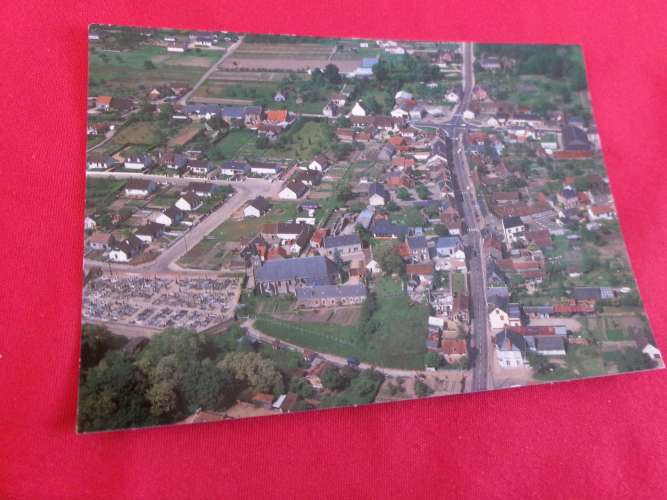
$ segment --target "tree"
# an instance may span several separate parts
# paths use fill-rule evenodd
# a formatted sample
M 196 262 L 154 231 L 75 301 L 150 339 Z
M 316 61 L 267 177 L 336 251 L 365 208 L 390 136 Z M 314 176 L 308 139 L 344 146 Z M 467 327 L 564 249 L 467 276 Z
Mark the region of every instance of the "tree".
M 149 61 L 148 59 L 144 61 L 144 68 L 148 70 L 152 70 L 156 69 L 156 67 L 154 63 L 150 60 Z
M 427 367 L 438 368 L 442 366 L 444 360 L 440 354 L 430 351 L 426 353 L 424 361 Z
M 384 59 L 380 59 L 377 64 L 372 67 L 372 72 L 378 82 L 382 84 L 389 78 L 389 68 L 388 64 Z
M 334 391 L 339 391 L 345 389 L 349 383 L 349 381 L 346 377 L 342 375 L 338 369 L 334 367 L 329 367 L 323 374 L 321 378 L 322 385 L 327 389 Z
M 355 196 L 350 185 L 346 183 L 344 183 L 338 187 L 336 194 L 336 199 L 341 202 L 346 202 L 354 198 Z
M 421 184 L 416 187 L 416 189 L 417 193 L 420 199 L 425 200 L 430 198 L 431 194 L 428 188 Z
M 272 360 L 264 358 L 259 353 L 252 352 L 248 353 L 229 353 L 217 367 L 230 370 L 234 375 L 237 380 L 256 391 L 261 392 L 278 394 L 284 392 L 284 385 L 282 376 Z
M 441 236 L 448 236 L 449 234 L 449 230 L 446 225 L 442 224 L 436 224 L 434 227 L 434 231 L 436 235 Z
M 400 187 L 396 192 L 397 197 L 401 200 L 405 201 L 410 199 L 411 197 L 410 192 L 404 187 Z
M 338 84 L 342 82 L 342 78 L 339 72 L 339 68 L 333 64 L 327 64 L 324 69 L 323 74 L 324 79 L 330 84 Z
M 150 414 L 150 404 L 145 396 L 148 385 L 146 379 L 133 363 L 129 356 L 120 351 L 110 351 L 98 365 L 89 369 L 84 375 L 81 385 L 79 399 L 78 424 L 80 430 L 87 431 L 106 430 L 151 425 L 158 422 Z
M 423 382 L 421 380 L 417 379 L 414 384 L 414 390 L 416 395 L 421 398 L 428 396 L 433 394 L 433 390 L 427 385 Z
M 374 256 L 380 266 L 386 274 L 391 274 L 396 273 L 401 274 L 404 270 L 404 264 L 397 250 L 399 243 L 383 242 L 374 247 Z
M 618 365 L 620 371 L 623 372 L 633 371 L 649 369 L 655 367 L 655 362 L 647 355 L 638 349 L 632 348 L 624 352 L 619 360 Z
M 391 212 L 395 212 L 399 210 L 401 208 L 392 200 L 390 200 L 385 206 L 387 210 Z
M 256 140 L 255 146 L 259 149 L 266 149 L 270 147 L 270 143 L 269 139 L 265 136 L 259 136 Z
M 303 378 L 295 378 L 291 380 L 289 391 L 295 393 L 299 396 L 303 398 L 310 398 L 315 394 L 315 390 L 307 379 Z

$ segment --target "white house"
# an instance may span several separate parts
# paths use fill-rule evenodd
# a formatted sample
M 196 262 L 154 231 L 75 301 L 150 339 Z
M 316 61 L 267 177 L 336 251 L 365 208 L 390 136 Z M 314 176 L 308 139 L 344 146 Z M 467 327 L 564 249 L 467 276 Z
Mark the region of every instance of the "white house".
M 647 344 L 642 350 L 643 353 L 649 356 L 652 360 L 660 362 L 662 361 L 662 358 L 661 351 L 651 344 Z
M 529 366 L 526 354 L 528 350 L 528 346 L 526 340 L 519 334 L 512 332 L 500 332 L 495 339 L 495 346 L 496 358 L 501 368 L 524 368 Z
M 249 202 L 247 206 L 244 209 L 244 218 L 255 217 L 259 217 L 263 215 L 269 211 L 270 207 L 269 202 L 263 197 L 260 196 Z
M 125 188 L 125 195 L 129 197 L 139 197 L 143 198 L 156 191 L 157 187 L 156 183 L 152 180 L 131 178 L 128 181 Z
M 489 313 L 489 319 L 492 329 L 501 329 L 505 327 L 510 325 L 509 317 L 508 313 L 496 306 Z
M 368 271 L 372 274 L 378 274 L 382 271 L 380 266 L 378 262 L 376 260 L 372 259 L 365 266 Z
M 87 231 L 92 231 L 96 229 L 96 224 L 95 220 L 88 216 L 86 216 L 84 220 L 84 230 Z
M 469 110 L 465 110 L 462 115 L 463 119 L 470 120 L 474 119 L 475 118 L 475 114 L 473 111 Z
M 279 193 L 279 198 L 282 199 L 295 200 L 301 197 L 305 193 L 307 189 L 305 185 L 299 181 L 293 181 L 286 184 L 284 188 Z
M 170 227 L 171 226 L 177 224 L 182 221 L 183 217 L 183 213 L 180 209 L 175 206 L 172 206 L 167 209 L 157 217 L 156 216 L 155 222 L 164 226 Z
M 504 217 L 502 220 L 503 229 L 505 238 L 506 241 L 510 244 L 516 241 L 519 237 L 519 235 L 525 231 L 525 226 L 522 221 L 520 217 L 516 216 L 512 216 L 510 217 Z
M 613 207 L 609 204 L 590 205 L 587 210 L 588 214 L 590 220 L 594 221 L 603 220 L 613 220 L 615 216 Z
M 135 157 L 129 157 L 124 160 L 124 168 L 131 170 L 144 170 L 149 168 L 153 165 L 153 161 L 151 157 L 147 155 Z
M 367 116 L 367 112 L 363 105 L 362 106 L 361 101 L 357 101 L 353 107 L 350 112 L 350 115 L 353 116 L 363 117 Z
M 453 91 L 449 91 L 445 96 L 445 100 L 450 103 L 458 103 L 459 101 L 459 95 Z
M 197 210 L 198 208 L 202 206 L 202 202 L 200 198 L 193 192 L 187 192 L 176 201 L 175 206 L 179 209 L 186 212 Z
M 280 91 L 277 91 L 273 98 L 274 102 L 285 102 L 287 96 Z
M 414 96 L 409 92 L 403 90 L 399 90 L 395 95 L 395 100 L 411 100 Z
M 389 200 L 389 195 L 384 188 L 383 184 L 377 183 L 372 183 L 369 186 L 368 194 L 369 192 L 369 204 L 372 206 L 384 206 Z
M 323 172 L 330 166 L 330 162 L 325 156 L 321 155 L 316 155 L 313 159 L 308 166 L 308 170 L 314 170 L 319 172 Z

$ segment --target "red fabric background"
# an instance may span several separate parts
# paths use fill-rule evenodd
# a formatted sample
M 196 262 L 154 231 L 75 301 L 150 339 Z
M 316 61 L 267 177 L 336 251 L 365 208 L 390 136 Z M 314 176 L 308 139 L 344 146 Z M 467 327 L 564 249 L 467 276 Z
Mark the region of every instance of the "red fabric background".
M 579 42 L 583 44 L 598 124 L 628 246 L 657 339 L 667 350 L 666 254 L 667 228 L 664 164 L 667 151 L 663 125 L 667 122 L 667 31 L 665 27 L 667 4 L 661 1 L 587 0 L 513 2 L 375 1 L 346 0 L 316 3 L 305 1 L 59 1 L 13 0 L 0 6 L 0 139 L 0 225 L 2 232 L 0 283 L 0 498 L 218 498 L 222 497 L 343 498 L 541 497 L 545 498 L 664 497 L 667 486 L 665 371 L 472 395 L 204 425 L 81 436 L 74 435 L 79 346 L 86 99 L 87 24 L 91 22 L 297 34 L 519 42 Z

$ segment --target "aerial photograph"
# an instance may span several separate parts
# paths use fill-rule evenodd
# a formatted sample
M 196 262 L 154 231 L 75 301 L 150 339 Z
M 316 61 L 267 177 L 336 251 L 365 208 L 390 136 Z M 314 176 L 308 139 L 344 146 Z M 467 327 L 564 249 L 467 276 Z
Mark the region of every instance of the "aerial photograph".
M 510 44 L 329 38 L 94 25 L 89 28 L 84 262 L 78 432 L 87 432 L 235 419 L 525 386 L 665 367 L 640 298 L 620 228 L 592 109 L 582 50 L 578 45 Z

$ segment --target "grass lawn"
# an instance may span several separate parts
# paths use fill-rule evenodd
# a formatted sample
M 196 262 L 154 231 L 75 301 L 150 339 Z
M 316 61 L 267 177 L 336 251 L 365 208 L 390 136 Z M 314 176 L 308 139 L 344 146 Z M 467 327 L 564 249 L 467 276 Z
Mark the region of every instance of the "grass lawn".
M 466 289 L 466 278 L 464 274 L 460 272 L 453 272 L 452 275 L 452 289 L 453 293 L 464 293 Z
M 105 179 L 97 178 L 86 178 L 86 208 L 94 208 L 96 212 L 105 211 L 123 189 L 126 183 L 122 180 Z
M 567 367 L 580 377 L 600 375 L 607 372 L 602 355 L 598 347 L 594 345 L 570 345 L 567 352 Z
M 403 224 L 412 227 L 422 227 L 426 225 L 426 221 L 421 213 L 420 209 L 413 207 L 409 207 L 407 208 L 403 208 L 399 211 L 391 215 L 391 220 L 396 223 Z
M 129 145 L 153 145 L 161 139 L 159 132 L 159 126 L 158 122 L 135 122 L 123 128 L 114 135 L 110 142 L 120 146 Z
M 244 129 L 240 130 L 232 130 L 220 141 L 212 147 L 208 149 L 207 154 L 210 159 L 214 161 L 227 160 L 232 159 L 237 157 L 239 151 L 248 143 L 256 141 L 256 134 L 252 131 Z
M 265 152 L 268 157 L 274 157 L 286 159 L 309 160 L 318 153 L 326 153 L 335 141 L 331 141 L 326 134 L 327 124 L 323 122 L 311 121 L 302 121 L 299 123 L 295 124 L 283 134 L 285 135 L 287 142 L 284 147 L 274 146 Z
M 407 369 L 424 369 L 423 360 L 425 352 L 424 342 L 429 311 L 427 307 L 413 303 L 402 293 L 400 281 L 389 278 L 382 278 L 376 286 L 377 308 L 373 315 L 373 320 L 378 326 L 374 333 L 370 334 L 367 339 L 362 339 L 357 327 L 320 323 L 291 322 L 273 319 L 268 315 L 258 315 L 254 326 L 268 335 L 317 351 L 330 353 L 345 357 L 356 357 L 365 362 L 380 366 Z
M 607 339 L 610 341 L 621 341 L 628 340 L 629 338 L 625 331 L 621 329 L 608 329 L 606 333 Z

